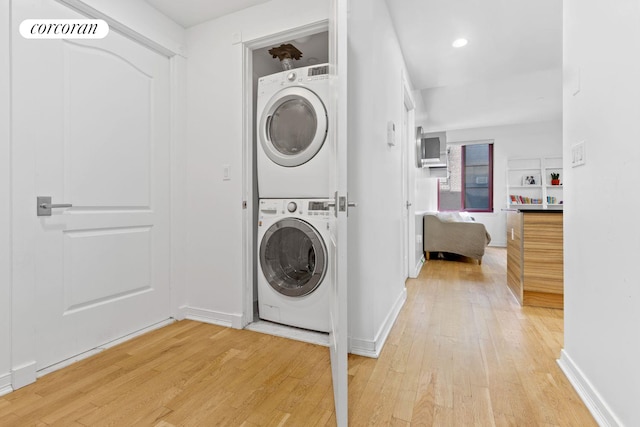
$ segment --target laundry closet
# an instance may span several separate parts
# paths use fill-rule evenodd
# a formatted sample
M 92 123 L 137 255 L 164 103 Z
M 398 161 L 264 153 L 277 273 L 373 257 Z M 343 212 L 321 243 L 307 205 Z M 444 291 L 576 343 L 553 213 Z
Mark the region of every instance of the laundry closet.
M 330 331 L 329 312 L 330 285 L 333 255 L 330 251 L 330 219 L 335 206 L 331 194 L 329 175 L 332 147 L 327 135 L 330 124 L 329 99 L 328 33 L 324 31 L 253 50 L 252 55 L 253 95 L 253 157 L 255 161 L 253 168 L 254 225 L 253 236 L 255 252 L 253 291 L 254 309 L 254 321 L 248 328 L 328 345 L 326 334 Z

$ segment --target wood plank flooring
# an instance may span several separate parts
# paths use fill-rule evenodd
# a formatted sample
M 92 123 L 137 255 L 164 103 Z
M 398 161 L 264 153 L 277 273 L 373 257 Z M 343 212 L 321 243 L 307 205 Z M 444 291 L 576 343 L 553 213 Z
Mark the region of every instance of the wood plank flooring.
M 410 426 L 492 426 L 591 426 L 596 424 L 556 364 L 563 341 L 562 310 L 518 306 L 506 285 L 506 250 L 489 248 L 481 266 L 465 260 L 428 261 L 418 279 L 407 281 L 408 299 L 378 360 L 349 355 L 349 417 L 351 425 Z M 228 425 L 233 426 L 335 426 L 328 348 L 248 331 L 241 331 L 190 321 L 182 321 L 127 342 L 39 379 L 36 383 L 0 398 L 0 426 L 152 426 L 156 427 Z

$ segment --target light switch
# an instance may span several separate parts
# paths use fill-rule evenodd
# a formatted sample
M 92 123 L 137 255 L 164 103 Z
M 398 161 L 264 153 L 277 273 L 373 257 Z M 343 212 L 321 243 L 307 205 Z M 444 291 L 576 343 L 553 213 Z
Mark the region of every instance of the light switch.
M 586 158 L 585 141 L 583 140 L 571 146 L 571 167 L 577 167 L 586 164 Z
M 223 167 L 223 179 L 224 181 L 228 181 L 231 179 L 230 176 L 230 167 L 228 164 L 224 164 Z
M 575 96 L 579 94 L 581 90 L 581 71 L 578 67 L 575 73 L 576 74 L 573 80 L 572 85 L 572 95 Z
M 387 142 L 389 146 L 394 146 L 396 145 L 395 132 L 395 126 L 394 122 L 390 121 L 387 124 Z

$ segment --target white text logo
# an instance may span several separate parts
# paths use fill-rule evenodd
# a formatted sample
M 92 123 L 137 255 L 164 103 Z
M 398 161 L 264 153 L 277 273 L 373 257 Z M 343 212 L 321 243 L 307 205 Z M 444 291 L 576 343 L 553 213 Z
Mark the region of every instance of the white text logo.
M 21 23 L 19 29 L 20 33 L 24 38 L 33 39 L 102 39 L 109 33 L 109 26 L 104 20 L 96 19 L 27 19 Z

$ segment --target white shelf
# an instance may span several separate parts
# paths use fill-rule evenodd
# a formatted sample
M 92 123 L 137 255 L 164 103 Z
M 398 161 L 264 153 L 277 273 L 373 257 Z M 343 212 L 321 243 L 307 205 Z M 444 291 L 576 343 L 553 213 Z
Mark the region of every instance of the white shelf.
M 510 158 L 507 162 L 506 184 L 507 192 L 507 206 L 541 206 L 543 209 L 550 206 L 556 207 L 563 206 L 563 203 L 547 203 L 547 200 L 553 200 L 562 201 L 562 194 L 557 191 L 563 189 L 563 185 L 550 185 L 550 174 L 553 172 L 559 172 L 562 180 L 563 162 L 562 157 L 542 157 L 540 158 Z M 527 204 L 517 203 L 512 203 L 511 195 L 525 198 L 541 200 L 543 203 L 531 203 Z M 540 179 L 540 185 L 522 185 L 523 178 L 528 175 L 532 175 L 536 176 L 536 180 Z

